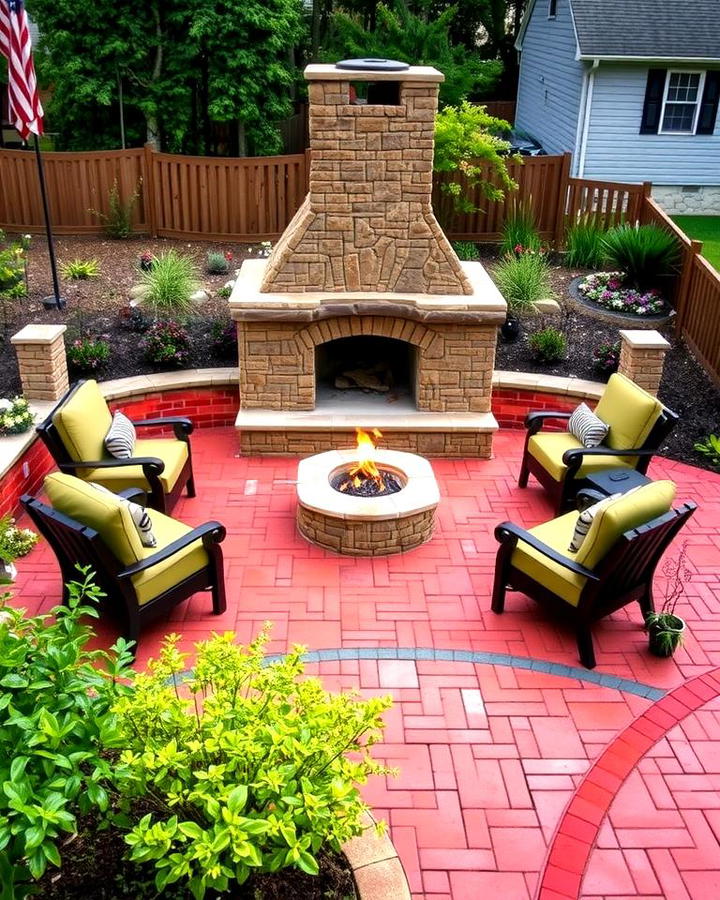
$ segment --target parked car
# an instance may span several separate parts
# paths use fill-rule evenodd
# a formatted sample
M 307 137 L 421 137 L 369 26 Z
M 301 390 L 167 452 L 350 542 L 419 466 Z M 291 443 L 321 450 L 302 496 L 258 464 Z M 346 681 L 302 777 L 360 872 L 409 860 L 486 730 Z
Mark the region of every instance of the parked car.
M 541 144 L 525 132 L 514 128 L 503 137 L 510 142 L 510 152 L 526 156 L 534 156 L 547 155 Z

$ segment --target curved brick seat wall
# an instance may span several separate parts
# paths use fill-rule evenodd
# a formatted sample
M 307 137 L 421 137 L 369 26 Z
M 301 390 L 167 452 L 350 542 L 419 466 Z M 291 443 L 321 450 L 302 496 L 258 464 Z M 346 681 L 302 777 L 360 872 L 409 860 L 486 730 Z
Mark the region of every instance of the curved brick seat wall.
M 172 373 L 143 377 L 146 385 L 142 390 L 133 386 L 138 379 L 124 379 L 104 385 L 112 409 L 120 408 L 132 418 L 141 419 L 164 415 L 182 415 L 191 418 L 198 428 L 234 425 L 238 407 L 237 370 L 228 368 L 226 375 L 201 371 Z M 521 428 L 527 411 L 547 409 L 571 410 L 583 399 L 592 402 L 598 398 L 604 385 L 575 379 L 532 376 L 521 373 L 495 372 L 492 411 L 502 428 Z M 46 474 L 54 469 L 54 464 L 41 441 L 30 438 L 29 446 L 0 475 L 0 515 L 16 512 L 22 493 L 37 493 Z M 23 466 L 27 462 L 29 474 L 23 475 Z M 191 386 L 182 384 L 188 380 L 195 383 Z

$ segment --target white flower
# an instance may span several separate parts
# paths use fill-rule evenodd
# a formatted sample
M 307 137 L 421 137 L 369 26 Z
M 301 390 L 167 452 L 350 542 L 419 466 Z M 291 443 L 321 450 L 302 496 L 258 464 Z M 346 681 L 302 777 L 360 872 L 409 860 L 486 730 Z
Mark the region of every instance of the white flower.
M 5 411 L 11 409 L 13 405 L 11 401 L 4 398 L 0 399 L 0 412 Z

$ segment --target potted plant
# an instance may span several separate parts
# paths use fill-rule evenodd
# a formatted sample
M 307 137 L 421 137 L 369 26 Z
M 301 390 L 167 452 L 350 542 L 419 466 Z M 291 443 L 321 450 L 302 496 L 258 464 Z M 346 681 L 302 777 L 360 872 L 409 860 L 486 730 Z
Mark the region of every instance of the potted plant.
M 677 557 L 666 559 L 661 571 L 666 578 L 664 600 L 659 611 L 648 613 L 645 619 L 645 626 L 649 639 L 649 650 L 653 655 L 663 658 L 671 657 L 683 641 L 686 623 L 675 611 L 678 600 L 684 594 L 686 585 L 691 579 L 692 575 L 686 563 L 687 542 L 684 542 Z
M 152 269 L 154 261 L 154 256 L 150 251 L 145 251 L 140 254 L 139 261 L 141 271 L 149 271 Z

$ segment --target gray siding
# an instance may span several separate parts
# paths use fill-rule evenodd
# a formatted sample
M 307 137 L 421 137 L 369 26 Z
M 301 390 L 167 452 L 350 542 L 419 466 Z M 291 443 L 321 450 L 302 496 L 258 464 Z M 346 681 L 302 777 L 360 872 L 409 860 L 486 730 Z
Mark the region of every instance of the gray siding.
M 552 154 L 575 150 L 576 134 L 582 88 L 584 64 L 575 60 L 576 42 L 569 0 L 558 0 L 556 19 L 547 19 L 549 0 L 536 0 L 533 11 L 524 36 L 521 55 L 516 126 L 538 140 L 547 152 Z
M 720 115 L 716 122 L 714 135 L 640 135 L 639 131 L 643 108 L 648 69 L 646 65 L 601 63 L 596 72 L 587 145 L 584 177 L 608 180 L 637 182 L 651 181 L 657 184 L 689 185 L 720 184 Z M 677 68 L 699 68 L 684 64 L 678 64 Z

